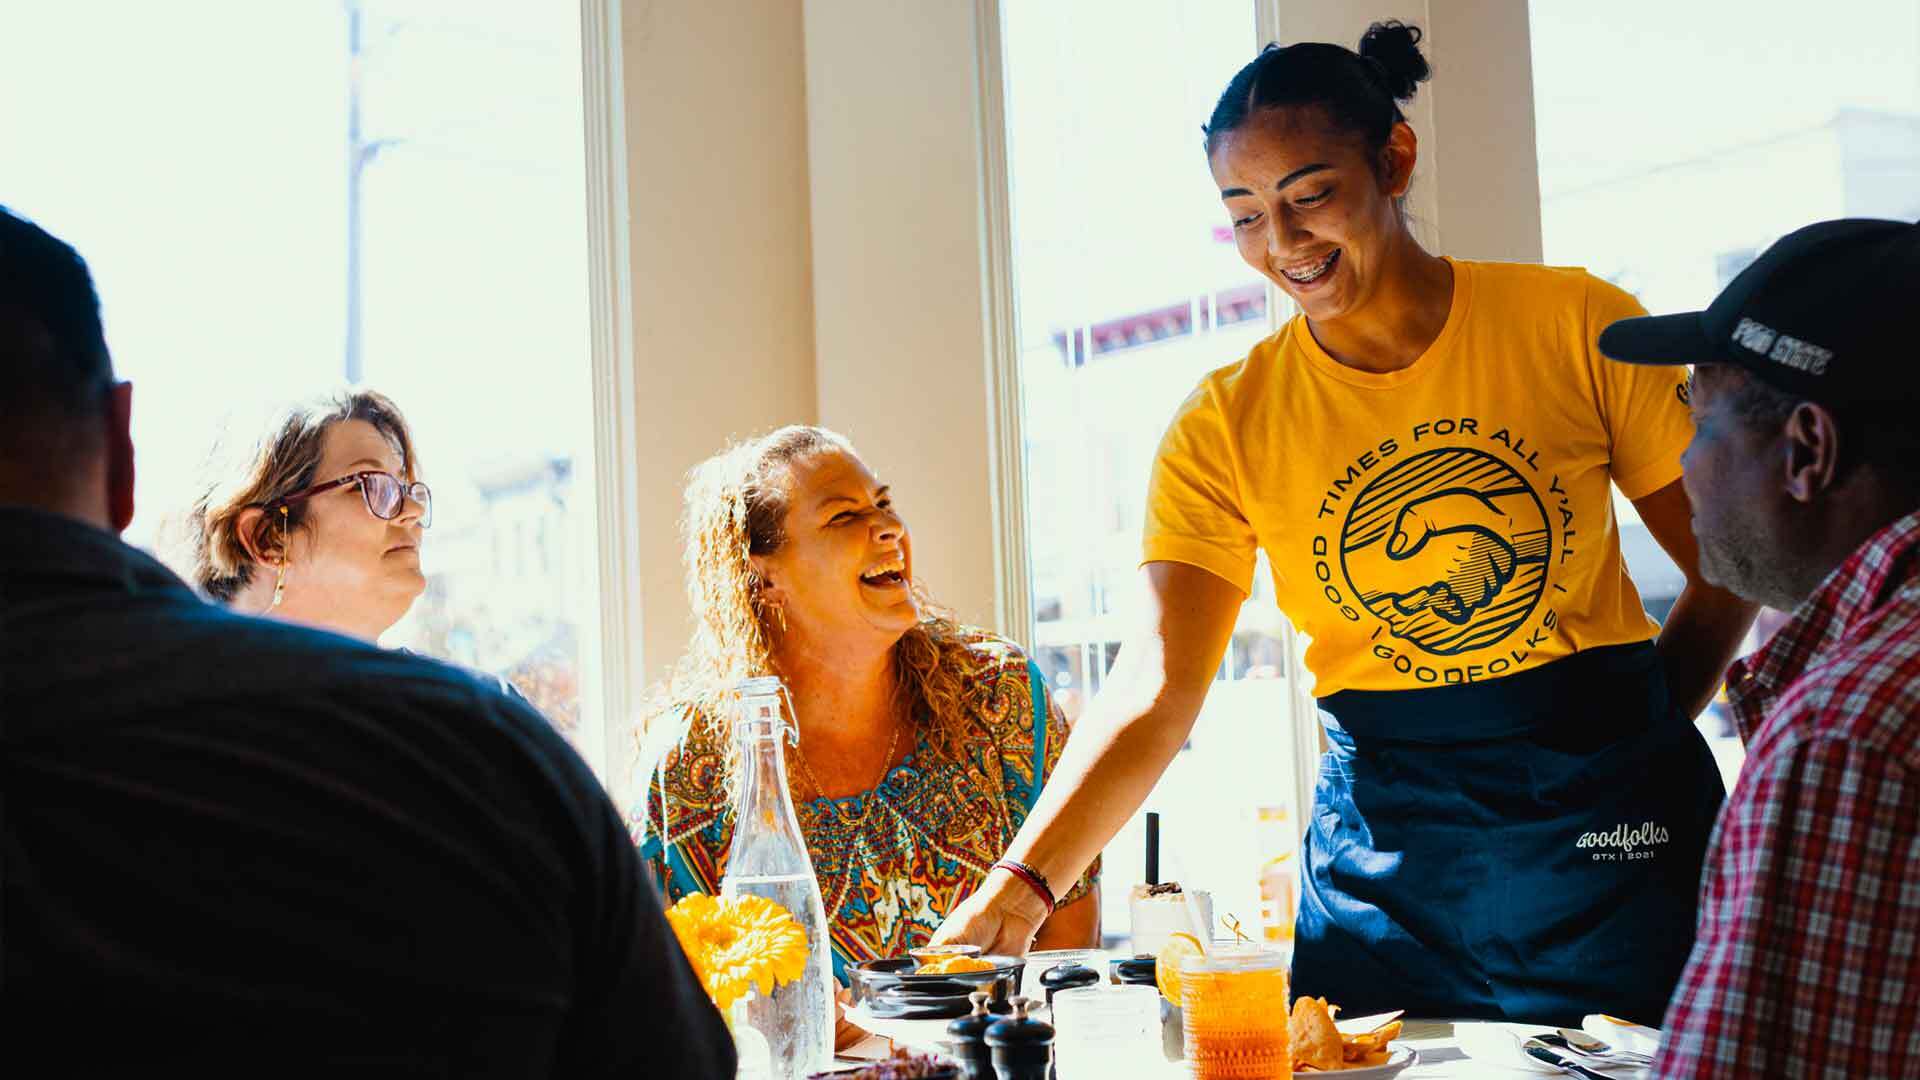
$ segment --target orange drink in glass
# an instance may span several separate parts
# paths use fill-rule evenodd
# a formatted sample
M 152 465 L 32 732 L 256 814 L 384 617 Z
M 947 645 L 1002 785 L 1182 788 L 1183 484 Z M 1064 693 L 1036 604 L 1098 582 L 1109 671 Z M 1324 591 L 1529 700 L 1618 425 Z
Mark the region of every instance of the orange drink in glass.
M 1209 953 L 1182 958 L 1179 975 L 1186 1055 L 1194 1080 L 1288 1080 L 1292 1074 L 1288 1036 L 1288 958 L 1281 951 L 1217 943 Z

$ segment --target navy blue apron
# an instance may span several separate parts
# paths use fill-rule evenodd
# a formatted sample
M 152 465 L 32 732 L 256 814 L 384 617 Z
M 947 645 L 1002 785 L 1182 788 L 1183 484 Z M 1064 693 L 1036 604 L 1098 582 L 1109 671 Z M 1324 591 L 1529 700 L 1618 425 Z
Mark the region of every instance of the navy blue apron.
M 1500 680 L 1394 692 L 1344 691 L 1319 700 L 1328 740 L 1306 829 L 1293 975 L 1296 993 L 1326 997 L 1351 1015 L 1404 1007 L 1415 1017 L 1501 1019 L 1576 1025 L 1583 1014 L 1604 1012 L 1657 1026 L 1692 945 L 1702 858 L 1724 790 L 1714 759 L 1694 725 L 1671 705 L 1656 650 L 1651 642 L 1591 649 Z

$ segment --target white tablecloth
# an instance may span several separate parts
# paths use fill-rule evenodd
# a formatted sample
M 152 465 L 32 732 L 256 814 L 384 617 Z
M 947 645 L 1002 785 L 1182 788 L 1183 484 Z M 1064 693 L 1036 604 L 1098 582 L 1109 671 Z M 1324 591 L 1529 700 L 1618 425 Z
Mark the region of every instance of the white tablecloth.
M 1551 1030 L 1544 1027 L 1531 1029 L 1518 1025 L 1408 1021 L 1394 1046 L 1409 1046 L 1420 1051 L 1420 1063 L 1400 1074 L 1400 1080 L 1463 1080 L 1484 1078 L 1521 1080 L 1565 1075 L 1543 1064 L 1531 1063 L 1518 1052 L 1514 1033 Z M 880 1037 L 855 1048 L 858 1057 L 881 1057 L 889 1050 L 888 1040 L 922 1051 L 942 1052 L 946 1021 L 879 1020 L 856 1009 L 848 1018 Z M 1134 1075 L 1147 1080 L 1172 1080 L 1188 1075 L 1182 1063 L 1144 1062 Z M 1644 1070 L 1607 1068 L 1606 1073 L 1621 1080 L 1644 1080 Z M 1060 1080 L 1078 1080 L 1082 1078 L 1062 1076 Z

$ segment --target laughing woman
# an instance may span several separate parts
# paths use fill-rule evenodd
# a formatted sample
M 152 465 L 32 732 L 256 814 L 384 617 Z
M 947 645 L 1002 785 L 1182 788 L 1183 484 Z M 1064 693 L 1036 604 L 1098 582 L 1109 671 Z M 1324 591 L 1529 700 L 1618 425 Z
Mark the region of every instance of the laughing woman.
M 913 542 L 890 494 L 841 435 L 815 427 L 788 427 L 727 450 L 694 469 L 685 499 L 685 556 L 697 630 L 642 747 L 646 794 L 633 819 L 636 837 L 670 899 L 720 888 L 733 828 L 728 779 L 732 688 L 745 677 L 781 676 L 793 699 L 800 741 L 789 757 L 794 803 L 828 913 L 835 975 L 844 984 L 847 965 L 923 946 L 948 913 L 980 883 L 1024 822 L 1066 740 L 1067 728 L 1035 665 L 1015 645 L 990 633 L 957 624 L 931 606 L 913 576 Z M 1037 936 L 1042 947 L 1082 947 L 1098 941 L 1097 863 L 1068 886 Z

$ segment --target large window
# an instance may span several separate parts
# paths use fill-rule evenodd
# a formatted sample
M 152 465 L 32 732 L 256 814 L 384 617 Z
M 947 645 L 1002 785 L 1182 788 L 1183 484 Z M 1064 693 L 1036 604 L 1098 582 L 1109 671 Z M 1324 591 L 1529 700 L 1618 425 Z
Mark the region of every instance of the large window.
M 1653 313 L 1700 308 L 1772 241 L 1799 226 L 1827 218 L 1859 216 L 1920 219 L 1920 8 L 1911 0 L 1839 0 L 1814 7 L 1785 0 L 1714 0 L 1680 4 L 1648 0 L 1592 5 L 1534 1 L 1530 10 L 1545 261 L 1551 264 L 1580 265 L 1636 294 Z M 1625 505 L 1621 542 L 1649 610 L 1664 615 L 1682 584 L 1678 573 Z M 1730 780 L 1742 753 L 1720 705 L 1702 719 Z M 1779 625 L 1779 613 L 1764 614 L 1749 647 Z
M 1222 85 L 1255 52 L 1254 8 L 1245 0 L 1164 0 L 1128 5 L 1124 19 L 1098 0 L 1007 0 L 1002 4 L 1017 321 L 1025 415 L 1028 512 L 1038 657 L 1067 713 L 1077 716 L 1114 661 L 1136 598 L 1145 491 L 1153 452 L 1175 409 L 1207 371 L 1234 362 L 1272 329 L 1266 283 L 1240 260 L 1205 164 L 1200 129 Z M 1146 804 L 1163 814 L 1164 868 L 1214 892 L 1217 911 L 1234 913 L 1250 928 L 1258 924 L 1261 867 L 1290 854 L 1297 838 L 1278 813 L 1293 800 L 1293 689 L 1287 681 L 1291 641 L 1263 564 L 1195 733 Z M 1143 878 L 1143 828 L 1137 818 L 1106 851 L 1105 923 L 1110 936 L 1127 933 L 1127 887 Z
M 596 569 L 579 11 L 576 5 L 362 0 L 188 0 L 166 4 L 65 0 L 12 14 L 0 48 L 0 144 L 7 154 L 0 200 L 75 244 L 93 265 L 119 373 L 134 381 L 139 511 L 127 538 L 176 562 L 172 528 L 192 498 L 202 460 L 228 416 L 253 417 L 261 407 L 355 380 L 393 396 L 410 420 L 437 511 L 423 547 L 428 592 L 386 641 L 509 677 L 562 730 L 574 735 L 596 696 L 579 668 L 586 638 L 600 633 L 592 577 Z

